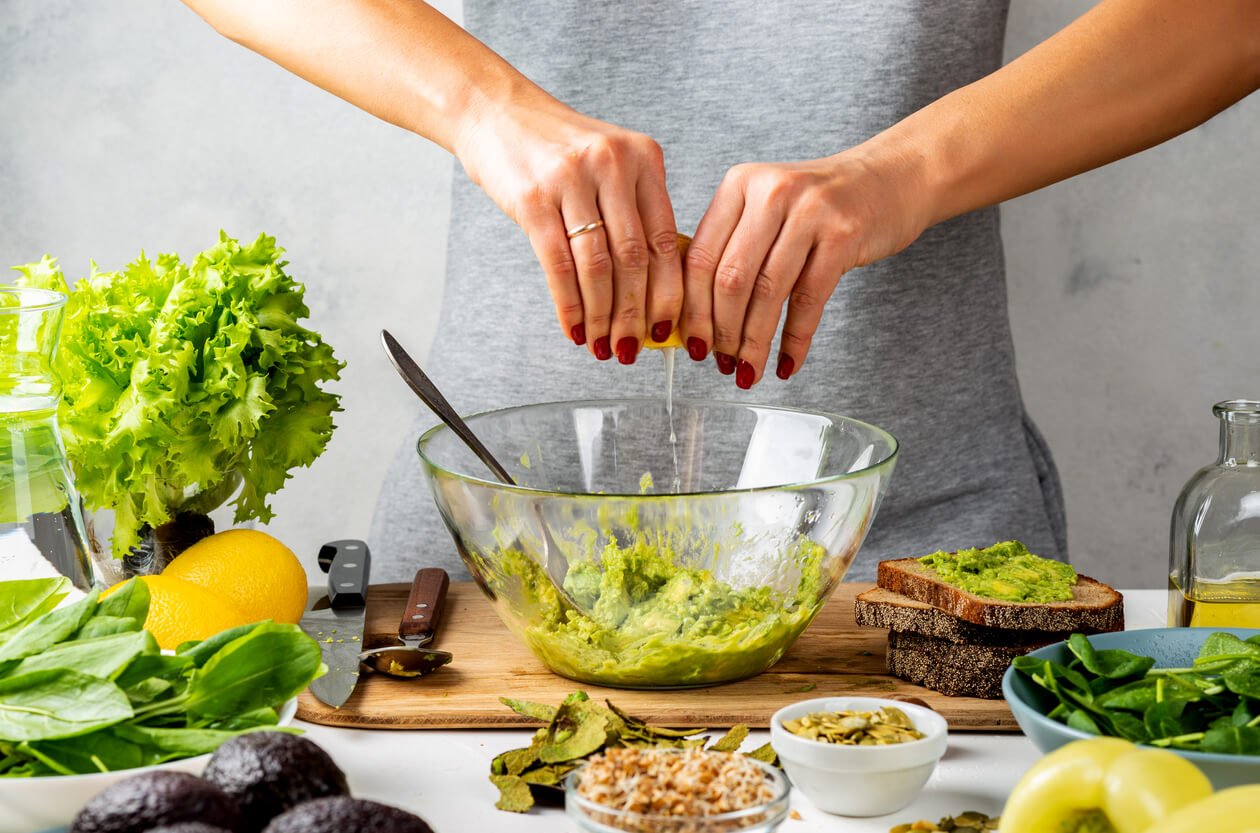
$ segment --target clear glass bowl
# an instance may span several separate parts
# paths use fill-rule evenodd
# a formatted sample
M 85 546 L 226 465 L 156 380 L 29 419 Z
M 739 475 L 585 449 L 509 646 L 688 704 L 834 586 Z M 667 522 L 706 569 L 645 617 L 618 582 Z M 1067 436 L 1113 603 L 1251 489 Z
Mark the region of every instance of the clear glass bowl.
M 790 409 L 718 402 L 676 401 L 671 415 L 661 400 L 604 400 L 538 404 L 475 415 L 467 421 L 519 485 L 501 485 L 449 429 L 442 425 L 421 436 L 418 449 L 438 506 L 467 567 L 506 624 L 552 671 L 580 681 L 628 688 L 671 688 L 707 685 L 748 677 L 773 665 L 811 621 L 853 561 L 871 525 L 895 463 L 898 443 L 885 430 L 847 417 Z M 578 609 L 566 604 L 544 571 L 543 523 L 567 566 L 563 585 Z
M 782 771 L 763 762 L 752 760 L 762 771 L 771 788 L 774 797 L 768 802 L 736 811 L 706 816 L 679 816 L 651 815 L 627 811 L 597 803 L 581 795 L 577 789 L 583 768 L 571 772 L 565 779 L 565 811 L 583 833 L 693 833 L 771 833 L 779 828 L 789 813 L 791 786 Z

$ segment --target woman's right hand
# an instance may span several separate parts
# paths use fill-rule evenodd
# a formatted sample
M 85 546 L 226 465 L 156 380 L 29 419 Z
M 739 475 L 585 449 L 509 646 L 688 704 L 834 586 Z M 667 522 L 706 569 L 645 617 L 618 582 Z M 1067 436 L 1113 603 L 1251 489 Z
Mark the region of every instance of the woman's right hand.
M 673 211 L 666 189 L 662 151 L 649 136 L 587 117 L 538 91 L 503 106 L 486 107 L 469 115 L 453 147 L 469 176 L 524 230 L 545 273 L 563 331 L 574 343 L 587 345 L 594 357 L 605 361 L 615 354 L 622 364 L 633 363 L 648 334 L 663 342 L 676 327 L 682 305 L 682 277 Z M 604 225 L 570 237 L 569 232 L 598 221 Z

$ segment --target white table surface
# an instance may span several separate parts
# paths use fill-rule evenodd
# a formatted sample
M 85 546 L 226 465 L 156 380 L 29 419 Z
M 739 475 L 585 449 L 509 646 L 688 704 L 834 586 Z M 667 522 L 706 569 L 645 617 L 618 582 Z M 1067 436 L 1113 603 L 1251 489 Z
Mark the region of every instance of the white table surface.
M 497 791 L 488 780 L 490 762 L 498 753 L 529 744 L 530 730 L 468 731 L 464 730 L 389 731 L 334 728 L 298 722 L 309 738 L 324 747 L 346 772 L 354 795 L 400 806 L 424 817 L 437 833 L 460 833 L 464 831 L 495 831 L 499 833 L 553 833 L 575 829 L 559 809 L 536 809 L 528 814 L 509 814 L 494 809 Z M 887 817 L 860 819 L 831 816 L 818 810 L 796 791 L 791 802 L 801 819 L 788 819 L 780 833 L 811 833 L 815 831 L 843 831 L 847 833 L 886 833 L 892 825 L 922 819 L 932 820 L 969 809 L 997 815 L 1015 782 L 1041 755 L 1022 734 L 950 733 L 948 750 L 922 794 L 908 807 Z M 1165 625 L 1167 592 L 1161 590 L 1124 591 L 1127 628 L 1131 629 Z M 751 748 L 768 741 L 768 732 L 753 732 L 745 748 Z M 504 692 L 511 691 L 511 680 L 505 680 Z M 528 699 L 528 690 L 514 694 Z

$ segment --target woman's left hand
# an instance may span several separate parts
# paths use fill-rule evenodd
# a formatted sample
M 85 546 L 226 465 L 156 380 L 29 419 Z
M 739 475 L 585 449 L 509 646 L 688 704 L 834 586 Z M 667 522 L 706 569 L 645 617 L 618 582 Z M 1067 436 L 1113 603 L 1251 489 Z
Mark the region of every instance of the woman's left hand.
M 748 389 L 762 378 L 785 301 L 788 306 L 775 373 L 786 380 L 802 367 L 826 304 L 844 272 L 902 250 L 927 226 L 927 213 L 920 210 L 918 169 L 910 159 L 870 154 L 864 145 L 834 156 L 805 162 L 741 164 L 728 170 L 700 223 L 685 257 L 684 302 L 681 329 L 690 356 L 699 362 L 712 349 L 720 372 L 735 375 L 738 387 Z

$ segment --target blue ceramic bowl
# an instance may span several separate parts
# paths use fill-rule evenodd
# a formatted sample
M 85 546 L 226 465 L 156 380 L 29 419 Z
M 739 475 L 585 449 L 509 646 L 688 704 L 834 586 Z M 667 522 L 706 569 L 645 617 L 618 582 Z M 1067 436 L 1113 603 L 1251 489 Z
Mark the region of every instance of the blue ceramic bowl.
M 1260 630 L 1241 628 L 1154 628 L 1094 635 L 1089 640 L 1098 649 L 1120 649 L 1136 654 L 1155 658 L 1157 667 L 1184 667 L 1192 664 L 1207 636 L 1214 632 L 1225 631 L 1244 639 L 1260 634 Z M 1022 730 L 1044 754 L 1074 740 L 1094 737 L 1088 733 L 1071 728 L 1046 716 L 1057 704 L 1057 700 L 1025 675 L 1010 667 L 1003 676 L 1003 694 Z M 1173 749 L 1175 753 L 1195 763 L 1209 778 L 1216 789 L 1260 782 L 1260 756 L 1231 755 L 1194 752 Z M 1063 641 L 1030 652 L 1030 656 L 1065 664 L 1073 657 Z

